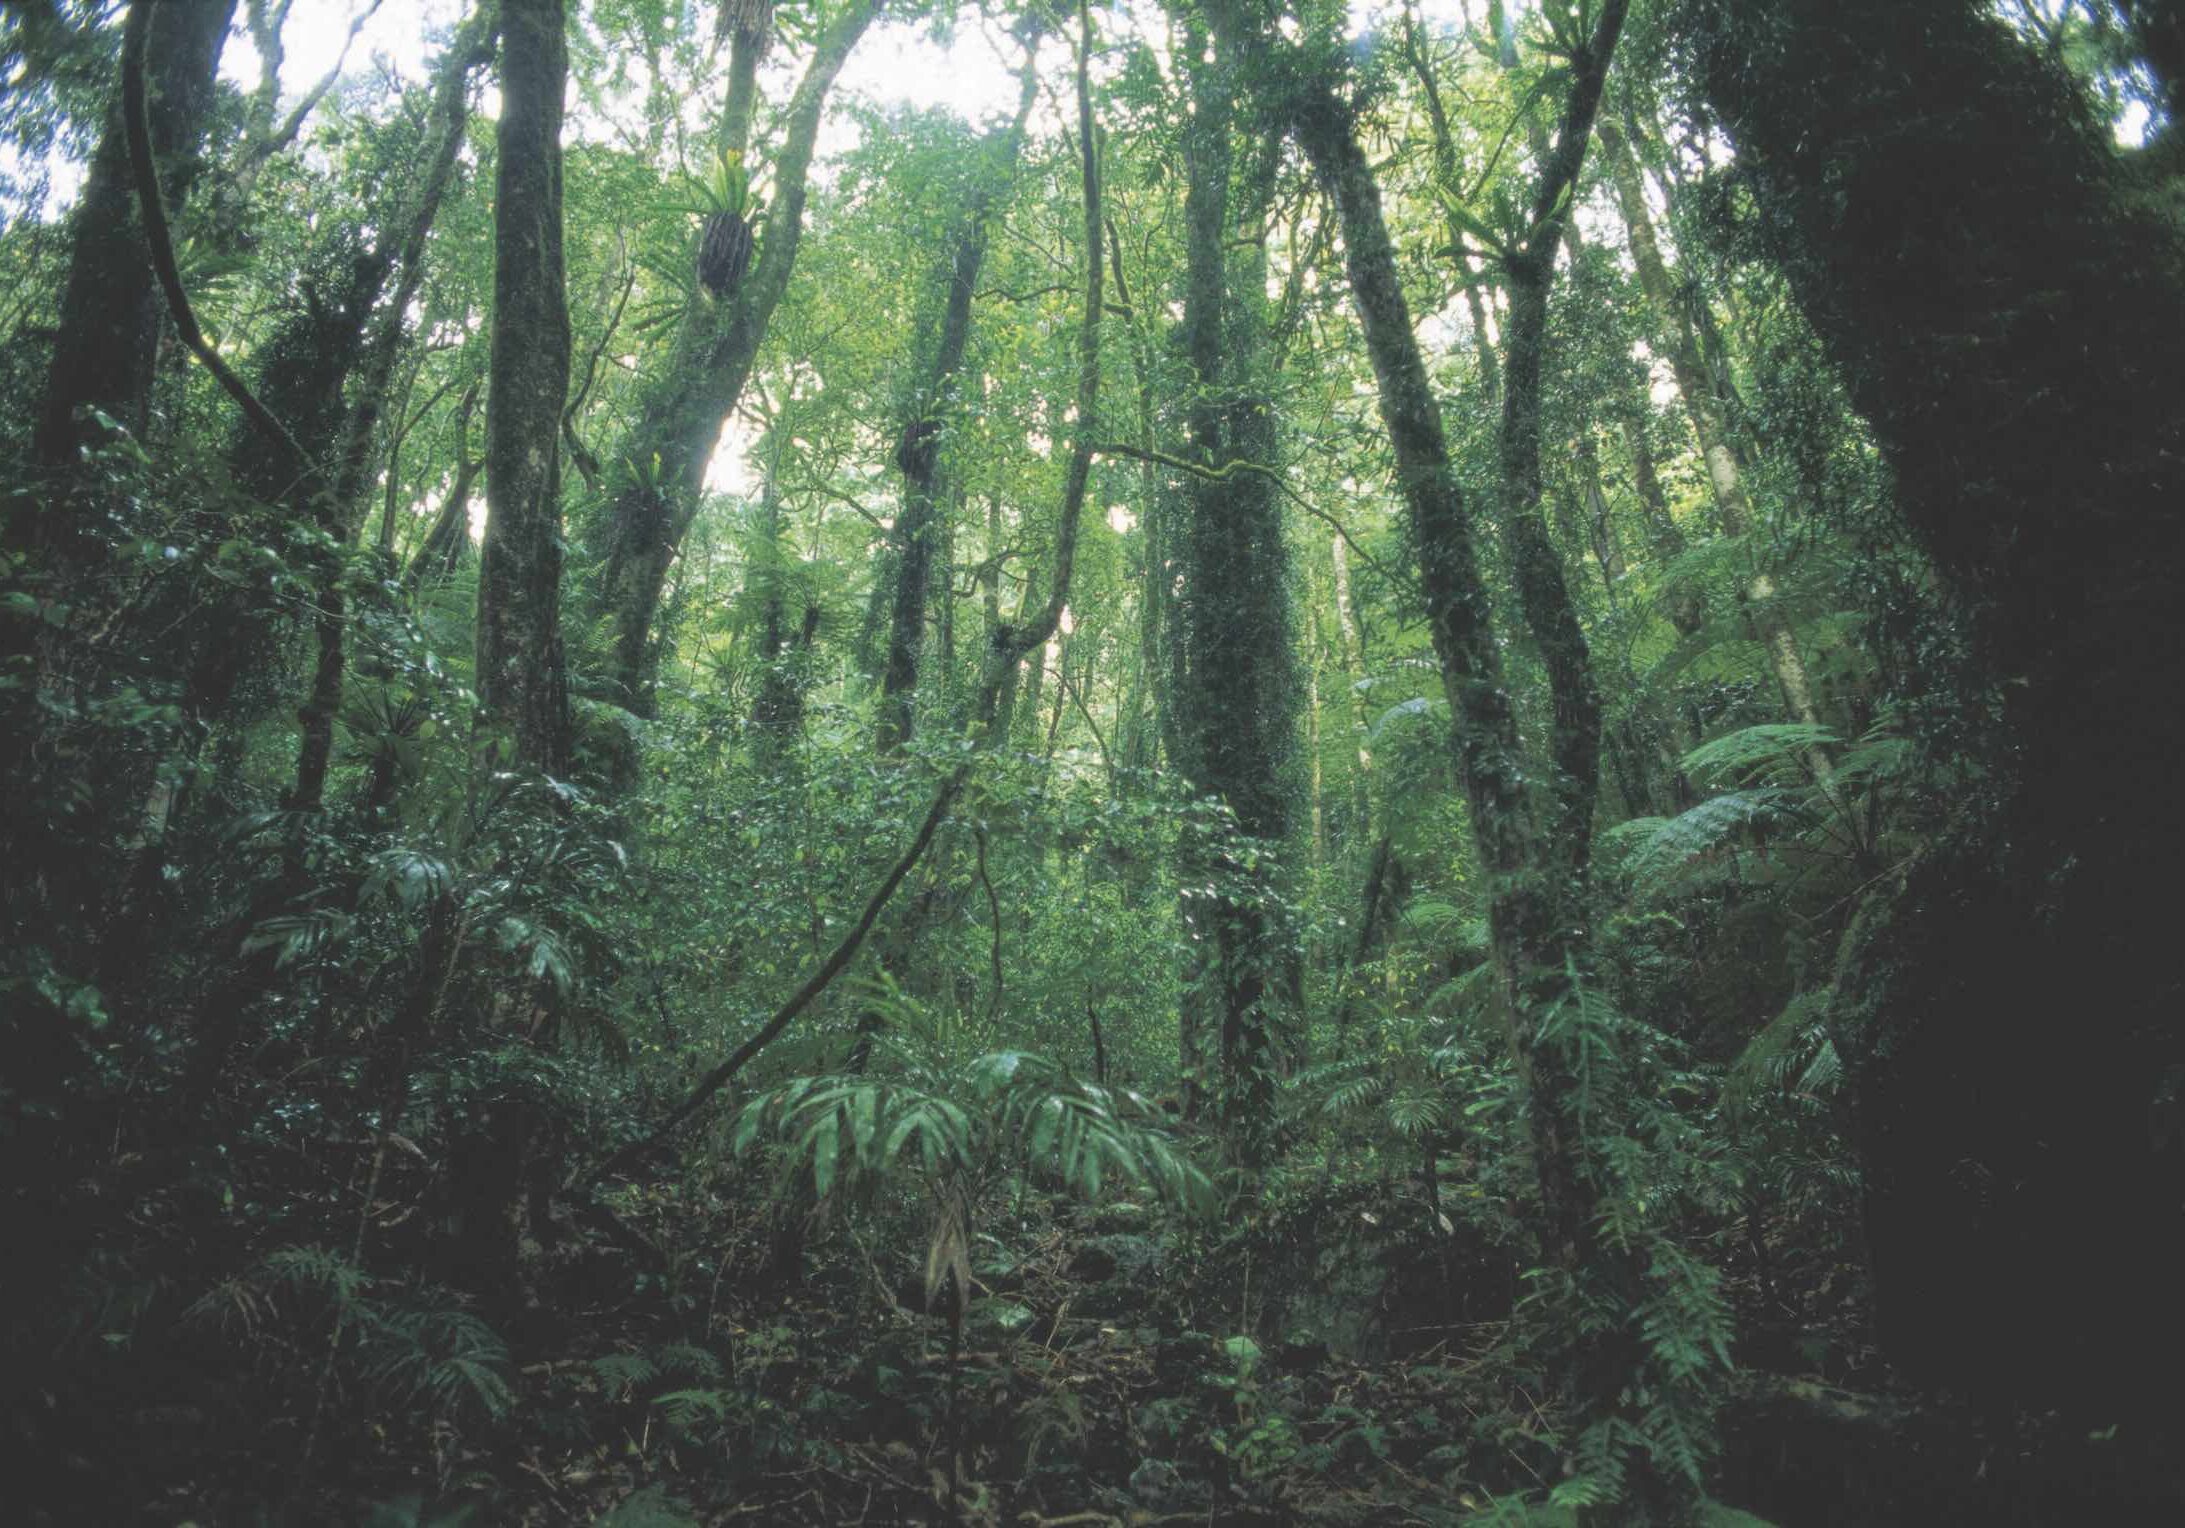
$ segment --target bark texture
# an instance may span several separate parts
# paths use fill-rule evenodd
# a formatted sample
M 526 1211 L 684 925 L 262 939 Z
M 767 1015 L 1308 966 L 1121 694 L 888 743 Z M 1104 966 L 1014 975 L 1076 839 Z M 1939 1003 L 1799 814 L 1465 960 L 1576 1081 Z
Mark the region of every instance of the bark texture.
M 560 578 L 559 425 L 567 394 L 571 352 L 563 251 L 561 134 L 567 63 L 562 0 L 504 0 L 495 220 L 495 303 L 491 339 L 487 429 L 488 515 L 480 562 L 476 647 L 477 688 L 486 716 L 511 730 L 519 762 L 548 772 L 566 768 L 569 743 L 568 702 L 559 624 Z
M 876 0 L 854 0 L 823 29 L 807 69 L 786 111 L 783 143 L 772 168 L 776 200 L 761 229 L 754 267 L 731 301 L 694 294 L 666 365 L 648 381 L 638 419 L 615 458 L 623 475 L 605 514 L 602 574 L 591 595 L 613 631 L 608 676 L 621 703 L 641 715 L 650 714 L 657 657 L 652 636 L 670 567 L 697 512 L 705 473 L 726 422 L 740 399 L 776 307 L 787 289 L 801 239 L 809 170 L 827 96 L 850 53 L 879 12 Z M 733 79 L 728 132 L 748 132 L 750 101 L 737 99 Z
M 1722 119 L 1787 275 L 1895 471 L 1902 514 L 1964 609 L 1996 706 L 1987 773 L 1950 831 L 1862 921 L 1839 976 L 1838 1043 L 1856 1067 L 1881 1336 L 1893 1357 L 1930 1381 L 2108 1417 L 2175 1408 L 2174 1357 L 2184 1343 L 2185 1159 L 2174 1138 L 2175 1090 L 2185 1071 L 2181 978 L 2166 899 L 2150 895 L 2185 857 L 2185 804 L 2173 777 L 2185 740 L 2185 649 L 2177 619 L 2185 578 L 2185 256 L 2176 227 L 2125 195 L 2115 150 L 2062 73 L 1971 0 L 1908 7 L 1875 0 L 1690 0 L 1680 15 L 1688 75 Z

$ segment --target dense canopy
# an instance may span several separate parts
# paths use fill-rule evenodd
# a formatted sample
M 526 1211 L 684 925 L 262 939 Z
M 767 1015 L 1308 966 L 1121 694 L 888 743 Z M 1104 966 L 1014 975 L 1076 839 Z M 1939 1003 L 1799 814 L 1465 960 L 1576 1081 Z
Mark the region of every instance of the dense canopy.
M 0 1401 L 12 1521 L 71 1523 L 2034 1524 L 2185 1522 L 2185 995 L 2171 892 L 2185 836 L 2185 7 L 2172 0 L 980 0 L 15 0 L 0 9 Z

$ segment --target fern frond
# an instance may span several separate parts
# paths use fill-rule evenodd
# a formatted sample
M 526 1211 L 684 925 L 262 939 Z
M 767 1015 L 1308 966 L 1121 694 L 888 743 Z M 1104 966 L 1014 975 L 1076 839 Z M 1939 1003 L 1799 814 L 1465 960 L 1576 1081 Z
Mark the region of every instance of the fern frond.
M 1804 723 L 1771 723 L 1747 727 L 1712 740 L 1686 753 L 1680 767 L 1694 779 L 1718 780 L 1738 786 L 1754 785 L 1795 786 L 1808 780 L 1807 759 L 1815 750 L 1836 747 L 1842 740 L 1827 726 Z
M 401 1400 L 425 1404 L 444 1415 L 472 1409 L 490 1418 L 504 1417 L 514 1404 L 514 1389 L 508 1377 L 509 1357 L 504 1343 L 488 1325 L 469 1313 L 447 1305 L 430 1305 L 412 1309 L 377 1313 L 363 1325 L 359 1361 L 367 1380 Z
M 1803 1059 L 1810 1065 L 1816 1045 L 1826 1040 L 1820 1029 L 1825 1020 L 1828 997 L 1826 990 L 1799 993 L 1744 1048 L 1728 1069 L 1723 1088 L 1723 1103 L 1734 1115 L 1746 1111 L 1763 1091 L 1782 1088 Z
M 1679 875 L 1691 862 L 1718 849 L 1735 838 L 1766 830 L 1777 824 L 1801 820 L 1791 795 L 1776 789 L 1736 790 L 1704 801 L 1655 828 L 1624 868 L 1634 884 L 1634 901 L 1660 895 L 1673 888 Z

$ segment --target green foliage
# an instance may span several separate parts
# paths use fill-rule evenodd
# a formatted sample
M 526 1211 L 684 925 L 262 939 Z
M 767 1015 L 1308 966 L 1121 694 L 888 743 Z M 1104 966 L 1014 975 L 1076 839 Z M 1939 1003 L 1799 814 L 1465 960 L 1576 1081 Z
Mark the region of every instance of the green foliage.
M 1639 8 L 1604 103 L 1661 208 L 1674 312 L 1641 289 L 1600 144 L 1551 217 L 1585 209 L 1554 278 L 1539 370 L 1545 529 L 1604 702 L 1602 791 L 1579 855 L 1539 864 L 1539 821 L 1475 822 L 1449 698 L 1411 536 L 1330 199 L 1280 118 L 1303 73 L 1333 59 L 1358 120 L 1469 521 L 1506 509 L 1507 326 L 1551 119 L 1598 4 L 1504 5 L 1511 33 L 1420 11 L 1362 31 L 1316 3 L 1243 56 L 1208 11 L 1095 16 L 1094 105 L 1108 239 L 1100 402 L 1078 419 L 1079 143 L 1038 108 L 1010 177 L 991 128 L 867 82 L 829 99 L 791 279 L 769 314 L 705 298 L 692 269 L 692 219 L 785 239 L 780 122 L 829 6 L 724 7 L 799 52 L 764 75 L 757 152 L 718 151 L 728 58 L 705 7 L 605 0 L 573 16 L 564 229 L 578 379 L 558 445 L 568 557 L 559 607 L 577 755 L 556 778 L 519 770 L 474 721 L 477 484 L 496 282 L 492 123 L 474 121 L 409 307 L 362 471 L 370 490 L 325 518 L 251 496 L 270 457 L 205 374 L 175 366 L 76 463 L 38 460 L 35 412 L 64 334 L 73 226 L 36 215 L 63 154 L 97 171 L 115 41 L 91 6 L 31 7 L 0 43 L 1 291 L 0 736 L 4 1184 L 1 1239 L 33 1250 L 6 1346 L 58 1418 L 92 1416 L 54 1457 L 149 1460 L 83 1512 L 251 1520 L 254 1480 L 298 1481 L 285 1512 L 421 1523 L 599 1513 L 627 1526 L 767 1515 L 903 1519 L 1246 1511 L 1617 1520 L 1648 1478 L 1702 1484 L 1732 1340 L 1795 1325 L 1794 1350 L 1864 1365 L 1853 1092 L 1878 1067 L 1844 956 L 1954 815 L 1975 810 L 2010 769 L 1986 728 L 1999 691 L 1903 538 L 1889 472 L 1708 127 L 1671 112 L 1673 8 Z M 349 275 L 381 249 L 428 123 L 425 88 L 394 63 L 345 75 L 286 150 L 246 163 L 254 98 L 221 83 L 199 191 L 176 201 L 181 277 L 206 328 L 282 417 L 302 397 L 272 364 L 315 361 Z M 971 779 L 847 969 L 733 1080 L 743 1102 L 725 1129 L 699 1114 L 579 1195 L 584 1168 L 640 1140 L 826 960 L 964 758 Z M 896 450 L 907 408 L 941 427 L 911 743 L 887 758 L 871 748 L 902 507 Z M 1552 694 L 1506 547 L 1483 535 L 1479 596 L 1522 747 L 1494 784 L 1550 794 Z M 1064 623 L 1013 675 L 1006 724 L 981 752 L 971 714 L 994 638 L 1047 600 L 1072 438 L 1097 439 Z M 1204 385 L 1183 334 L 1201 105 L 1228 102 L 1220 382 Z M 2159 95 L 2115 19 L 2068 7 L 2041 43 L 2110 114 Z M 970 206 L 989 215 L 963 366 L 942 398 L 920 391 Z M 329 612 L 344 644 L 332 770 L 318 800 L 292 799 L 305 705 Z M 1038 21 L 1040 90 L 1061 84 L 1068 16 L 907 19 L 1011 61 Z M 1750 522 L 1728 535 L 1671 345 L 1688 328 Z M 619 601 L 634 573 L 664 581 L 642 696 L 619 677 Z M 176 1376 L 240 1439 L 226 1453 L 137 1403 Z M 1557 1264 L 1543 1186 L 1558 1168 L 1587 1209 L 1576 1266 Z M 1577 955 L 1531 968 L 1512 930 L 1537 913 Z M 1206 477 L 1207 417 L 1265 473 Z M 715 365 L 741 321 L 766 330 L 731 388 Z M 2175 1067 L 2150 1082 L 2158 1146 L 2179 1119 Z M 1816 722 L 1785 701 L 1784 647 L 1805 665 Z M 353 357 L 327 404 L 337 425 L 364 399 Z
M 809 1166 L 814 1192 L 822 1198 L 838 1189 L 854 1198 L 869 1197 L 905 1170 L 918 1173 L 937 1195 L 946 1196 L 1008 1172 L 1093 1200 L 1107 1184 L 1121 1182 L 1190 1209 L 1208 1205 L 1211 1183 L 1158 1126 L 1152 1104 L 1138 1094 L 1081 1082 L 1047 1059 L 1024 1051 L 990 1053 L 949 1069 L 922 1064 L 910 1058 L 901 1082 L 817 1076 L 784 1083 L 754 1098 L 741 1112 L 733 1139 L 739 1153 L 770 1137 L 787 1148 L 792 1163 Z
M 288 1329 L 330 1329 L 332 1350 L 349 1381 L 362 1387 L 376 1405 L 409 1408 L 442 1418 L 500 1420 L 516 1404 L 511 1362 L 505 1342 L 489 1325 L 454 1303 L 448 1291 L 392 1284 L 372 1276 L 346 1258 L 321 1246 L 276 1249 L 252 1270 L 204 1293 L 189 1307 L 188 1318 L 269 1346 Z M 327 1348 L 305 1346 L 296 1358 Z
M 749 219 L 752 207 L 750 179 L 741 151 L 731 150 L 717 154 L 703 175 L 682 177 L 690 198 L 689 211 L 706 216 L 725 214 Z

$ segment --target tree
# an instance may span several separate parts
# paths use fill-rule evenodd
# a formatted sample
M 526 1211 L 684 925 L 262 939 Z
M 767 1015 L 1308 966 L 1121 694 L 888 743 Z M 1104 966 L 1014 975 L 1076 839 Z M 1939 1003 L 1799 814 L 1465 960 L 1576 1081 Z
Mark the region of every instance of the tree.
M 942 297 L 930 347 L 912 392 L 894 454 L 903 481 L 901 506 L 890 535 L 897 560 L 878 728 L 878 749 L 882 754 L 897 752 L 913 733 L 920 653 L 925 639 L 927 598 L 933 579 L 933 555 L 943 527 L 937 523 L 940 461 L 955 389 L 972 328 L 972 311 L 996 205 L 1006 200 L 1038 84 L 1034 62 L 1041 31 L 1029 26 L 1019 37 L 1027 52 L 1016 116 L 980 145 L 971 167 L 978 180 L 966 193 L 951 253 L 932 279 Z
M 1551 1265 L 1598 1284 L 1609 1301 L 1639 1304 L 1648 1276 L 1633 1247 L 1602 1240 L 1618 1180 L 1581 1105 L 1603 1036 L 1586 1034 L 1590 950 L 1583 900 L 1598 741 L 1581 699 L 1591 685 L 1582 638 L 1572 647 L 1567 601 L 1558 609 L 1561 574 L 1540 561 L 1553 556 L 1516 508 L 1528 497 L 1525 452 L 1537 396 L 1523 377 L 1504 415 L 1504 528 L 1519 568 L 1521 602 L 1555 688 L 1553 812 L 1540 804 L 1508 691 L 1472 513 L 1460 486 L 1401 287 L 1373 171 L 1359 143 L 1355 108 L 1343 96 L 1341 56 L 1324 36 L 1286 45 L 1270 40 L 1270 16 L 1226 5 L 1213 11 L 1217 30 L 1254 61 L 1268 108 L 1302 148 L 1340 218 L 1346 274 L 1374 371 L 1454 727 L 1454 744 L 1480 864 L 1491 878 L 1490 925 L 1512 1048 L 1527 1092 L 1533 1160 L 1542 1202 L 1541 1243 Z M 1617 1410 L 1642 1382 L 1629 1378 L 1646 1360 L 1620 1322 L 1574 1333 L 1562 1361 L 1562 1384 L 1598 1410 L 1581 1454 L 1622 1488 L 1621 1521 L 1682 1521 L 1693 1512 L 1702 1442 L 1683 1434 L 1694 1420 L 1665 1406 L 1655 1419 L 1675 1418 L 1658 1454 Z M 1575 61 L 1563 121 L 1521 258 L 1552 260 L 1564 213 L 1563 189 L 1576 175 L 1625 7 L 1607 0 L 1589 36 L 1565 35 Z M 1546 269 L 1529 272 L 1544 292 Z
M 741 398 L 772 318 L 789 285 L 803 233 L 809 171 L 827 98 L 837 74 L 879 11 L 873 0 L 853 0 L 832 16 L 814 44 L 811 60 L 785 112 L 782 141 L 774 165 L 775 200 L 756 236 L 758 250 L 749 274 L 731 295 L 693 289 L 673 346 L 638 406 L 639 416 L 614 456 L 622 476 L 605 513 L 602 569 L 590 596 L 612 626 L 609 679 L 621 704 L 643 716 L 652 708 L 653 632 L 670 566 L 697 512 L 702 480 L 726 421 Z M 722 124 L 721 153 L 740 154 L 746 147 L 752 106 L 751 62 L 734 74 Z M 760 43 L 739 30 L 733 47 L 753 51 Z
M 76 217 L 69 275 L 35 442 L 36 458 L 51 470 L 71 467 L 81 447 L 101 437 L 83 411 L 95 408 L 141 436 L 148 422 L 147 410 L 164 312 L 136 211 L 137 198 L 118 101 L 108 117 Z M 210 0 L 200 4 L 157 4 L 153 16 L 148 85 L 150 133 L 164 192 L 172 206 L 184 203 L 200 175 L 199 144 L 209 122 L 216 74 L 234 10 L 233 0 Z
M 481 553 L 477 638 L 477 686 L 484 713 L 512 733 L 517 761 L 550 774 L 566 768 L 570 747 L 568 703 L 559 616 L 561 568 L 559 429 L 567 394 L 571 347 L 563 253 L 562 202 L 562 106 L 567 67 L 562 0 L 505 0 L 502 17 L 502 108 L 496 173 L 494 306 L 487 428 L 488 517 Z
M 1194 385 L 1184 419 L 1193 473 L 1185 490 L 1169 707 L 1180 719 L 1181 765 L 1197 791 L 1220 800 L 1231 822 L 1208 824 L 1189 852 L 1188 876 L 1206 887 L 1185 900 L 1187 923 L 1210 933 L 1220 1076 L 1213 1089 L 1218 1114 L 1250 1158 L 1263 1156 L 1278 1068 L 1278 1014 L 1299 997 L 1276 868 L 1290 821 L 1284 767 L 1293 752 L 1297 702 L 1281 503 L 1276 490 L 1277 419 L 1265 394 L 1267 357 L 1265 218 L 1277 159 L 1263 147 L 1245 149 L 1241 188 L 1234 168 L 1240 144 L 1231 131 L 1237 67 L 1232 43 L 1210 62 L 1205 32 L 1194 22 L 1185 31 L 1192 113 L 1184 129 L 1186 257 L 1180 337 Z
M 1864 914 L 1837 978 L 1836 1043 L 1857 1065 L 1871 1241 L 1883 1338 L 1897 1359 L 1936 1382 L 2103 1415 L 2164 1410 L 2180 1338 L 2180 1159 L 2162 1122 L 2185 1054 L 2159 896 L 2185 846 L 2185 811 L 2167 766 L 2185 740 L 2175 609 L 2185 561 L 2185 355 L 2173 341 L 2185 312 L 2185 256 L 2176 226 L 2129 196 L 2115 155 L 2069 80 L 1971 2 L 1922 7 L 1696 0 L 1679 12 L 1688 77 L 1731 134 L 1761 228 L 1893 468 L 1901 513 L 1955 598 L 1973 638 L 1985 766 L 1953 825 Z M 2070 1323 L 2027 1332 L 2018 1318 L 2029 1309 L 2073 1311 Z

